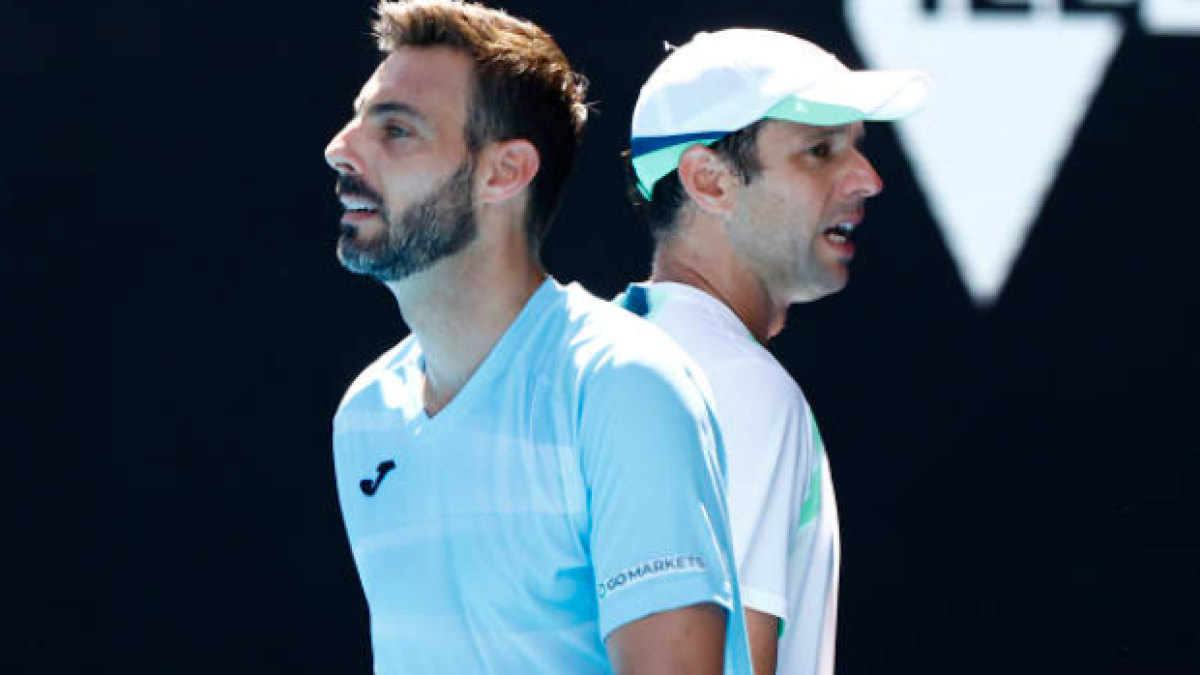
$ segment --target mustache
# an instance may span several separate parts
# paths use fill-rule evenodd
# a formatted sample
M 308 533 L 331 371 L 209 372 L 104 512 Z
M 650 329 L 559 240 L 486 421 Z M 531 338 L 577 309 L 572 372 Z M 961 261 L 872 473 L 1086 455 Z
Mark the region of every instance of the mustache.
M 359 176 L 348 174 L 339 174 L 336 181 L 335 190 L 336 194 L 340 196 L 347 195 L 352 195 L 370 200 L 376 204 L 382 204 L 383 198 L 375 191 Z

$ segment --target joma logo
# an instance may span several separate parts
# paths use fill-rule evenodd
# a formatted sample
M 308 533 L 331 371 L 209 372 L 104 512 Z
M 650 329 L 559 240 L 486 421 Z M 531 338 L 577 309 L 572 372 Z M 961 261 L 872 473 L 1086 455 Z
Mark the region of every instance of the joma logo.
M 366 496 L 373 496 L 375 495 L 387 474 L 396 468 L 396 463 L 392 460 L 386 460 L 379 463 L 376 470 L 376 477 L 373 479 L 368 478 L 360 480 L 360 488 Z

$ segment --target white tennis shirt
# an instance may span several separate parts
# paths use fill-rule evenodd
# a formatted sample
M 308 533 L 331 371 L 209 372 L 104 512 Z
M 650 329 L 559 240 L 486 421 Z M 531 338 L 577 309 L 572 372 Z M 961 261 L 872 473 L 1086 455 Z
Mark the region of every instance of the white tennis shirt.
M 617 302 L 659 326 L 683 348 L 701 368 L 711 385 L 728 464 L 728 495 L 734 551 L 738 566 L 744 606 L 781 618 L 785 629 L 780 639 L 777 672 L 784 675 L 829 675 L 833 674 L 840 550 L 837 510 L 828 463 L 819 431 L 801 389 L 777 360 L 758 342 L 729 307 L 697 288 L 677 283 L 633 284 Z

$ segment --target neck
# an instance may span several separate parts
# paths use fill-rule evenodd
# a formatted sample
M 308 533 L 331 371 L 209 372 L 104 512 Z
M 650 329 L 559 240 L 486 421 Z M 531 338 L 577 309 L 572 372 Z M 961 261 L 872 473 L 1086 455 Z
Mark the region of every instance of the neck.
M 697 222 L 708 219 L 701 213 L 686 223 L 680 223 L 677 231 L 656 245 L 651 281 L 682 283 L 701 290 L 728 306 L 742 322 L 758 342 L 764 344 L 781 331 L 786 319 L 787 304 L 774 301 L 760 279 L 743 265 L 723 234 L 723 224 L 719 222 Z
M 502 245 L 477 241 L 459 253 L 409 278 L 388 284 L 396 298 L 403 318 L 420 343 L 425 363 L 424 401 L 427 414 L 436 415 L 459 393 L 516 318 L 547 275 L 520 240 Z

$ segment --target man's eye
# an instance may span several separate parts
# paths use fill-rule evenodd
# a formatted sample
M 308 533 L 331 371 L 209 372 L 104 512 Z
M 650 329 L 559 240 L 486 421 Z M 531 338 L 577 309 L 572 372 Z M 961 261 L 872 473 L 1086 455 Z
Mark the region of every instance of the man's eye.
M 389 125 L 385 127 L 385 134 L 390 138 L 403 138 L 411 136 L 410 132 L 403 127 L 394 125 Z
M 832 149 L 829 143 L 823 142 L 808 148 L 808 153 L 816 158 L 823 159 L 827 158 L 831 153 Z

